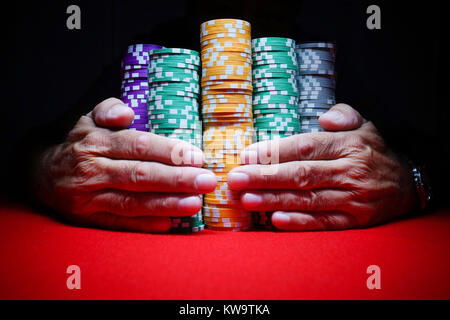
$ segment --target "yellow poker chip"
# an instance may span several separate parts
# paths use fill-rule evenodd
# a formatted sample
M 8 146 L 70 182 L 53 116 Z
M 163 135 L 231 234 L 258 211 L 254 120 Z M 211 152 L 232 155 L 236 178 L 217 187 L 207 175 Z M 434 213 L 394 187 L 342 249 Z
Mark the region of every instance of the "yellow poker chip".
M 206 53 L 219 52 L 244 52 L 250 54 L 251 54 L 251 47 L 244 47 L 232 46 L 228 47 L 220 46 L 211 46 L 203 48 L 202 47 L 201 53 L 202 55 Z
M 242 210 L 240 203 L 240 192 L 228 189 L 227 178 L 227 173 L 233 169 L 241 165 L 240 154 L 244 148 L 252 143 L 254 134 L 253 126 L 252 99 L 253 86 L 252 82 L 251 27 L 249 23 L 242 20 L 232 19 L 219 19 L 205 22 L 201 26 L 201 49 L 202 65 L 201 94 L 203 121 L 203 135 L 202 144 L 204 152 L 204 167 L 217 174 L 218 185 L 213 192 L 204 195 L 204 215 L 206 225 L 219 230 L 246 230 L 252 226 L 252 214 Z
M 230 32 L 223 32 L 219 33 L 210 33 L 206 35 L 201 36 L 201 43 L 203 43 L 203 41 L 215 39 L 228 39 L 241 38 L 250 39 L 250 34 L 248 33 Z
M 243 20 L 237 19 L 215 19 L 203 22 L 200 26 L 201 31 L 214 29 L 231 28 L 231 27 L 240 28 L 249 31 L 251 30 L 251 24 L 248 22 Z
M 249 91 L 248 90 L 238 89 L 225 89 L 219 90 L 212 89 L 208 90 L 203 90 L 202 93 L 203 96 L 222 95 L 235 95 L 233 94 L 240 95 L 249 95 Z
M 206 81 L 215 80 L 241 80 L 250 81 L 252 77 L 251 75 L 240 75 L 230 74 L 232 75 L 226 74 L 220 74 L 218 75 L 210 75 L 203 77 L 203 78 L 202 82 Z
M 233 206 L 238 206 L 240 205 L 240 201 L 238 200 L 226 200 L 211 198 L 212 199 L 205 197 L 205 200 L 204 200 L 206 204 L 219 204 Z
M 211 217 L 249 217 L 251 216 L 251 212 L 245 210 L 240 208 L 234 208 L 222 207 L 214 205 L 210 205 L 208 206 L 203 206 L 204 212 L 206 216 Z
M 223 67 L 236 65 L 240 64 L 245 67 L 250 68 L 252 64 L 250 63 L 252 62 L 244 62 L 232 60 L 221 60 L 217 61 L 210 61 L 202 64 L 204 65 L 201 66 L 206 67 L 212 68 L 215 67 Z
M 243 52 L 225 52 L 227 53 L 221 52 L 207 52 L 203 54 L 202 55 L 202 62 L 217 61 L 223 60 L 225 61 L 230 60 L 235 61 L 239 61 L 248 62 L 248 61 L 252 62 L 252 57 L 250 54 Z
M 230 65 L 228 66 L 224 66 L 205 68 L 202 69 L 202 77 L 207 77 L 213 75 L 219 76 L 222 75 L 231 75 L 244 76 L 247 78 L 251 76 L 251 67 L 242 66 Z
M 218 106 L 210 107 L 205 106 L 202 108 L 202 112 L 205 116 L 205 114 L 213 114 L 230 113 L 247 112 L 251 112 L 251 107 L 246 106 L 242 107 L 238 106 L 235 103 L 234 105 L 227 107 L 229 106 L 223 107 L 216 107 Z
M 213 94 L 204 96 L 201 98 L 208 99 L 243 99 L 246 101 L 251 101 L 252 99 L 252 95 L 251 95 L 247 92 L 243 94 L 234 94 L 234 92 L 229 94 L 228 93 L 220 94 Z
M 252 221 L 250 220 L 247 221 L 241 222 L 217 222 L 219 223 L 209 221 L 207 224 L 208 227 L 234 228 L 252 227 Z
M 250 46 L 251 48 L 251 39 L 248 37 L 235 37 L 233 38 L 213 38 L 206 40 L 208 39 L 202 39 L 201 43 L 202 47 L 207 47 L 212 45 L 229 46 L 234 46 L 234 45 L 247 47 Z
M 205 222 L 218 223 L 237 223 L 235 222 L 247 223 L 251 222 L 253 218 L 251 215 L 243 216 L 239 215 L 233 216 L 210 216 L 204 215 L 204 220 Z
M 236 83 L 232 82 L 228 83 L 221 82 L 223 83 L 214 83 L 210 85 L 206 85 L 201 89 L 204 90 L 225 90 L 232 89 L 249 90 L 253 91 L 253 86 L 249 83 L 248 82 Z

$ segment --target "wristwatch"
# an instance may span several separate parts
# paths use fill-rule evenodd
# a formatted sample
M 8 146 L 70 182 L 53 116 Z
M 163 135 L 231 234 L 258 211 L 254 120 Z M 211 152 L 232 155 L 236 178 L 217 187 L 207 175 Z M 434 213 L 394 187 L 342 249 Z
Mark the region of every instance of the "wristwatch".
M 408 160 L 412 170 L 412 173 L 418 196 L 420 203 L 420 210 L 425 211 L 431 208 L 432 200 L 433 199 L 431 186 L 428 174 L 425 166 L 417 165 L 410 160 Z

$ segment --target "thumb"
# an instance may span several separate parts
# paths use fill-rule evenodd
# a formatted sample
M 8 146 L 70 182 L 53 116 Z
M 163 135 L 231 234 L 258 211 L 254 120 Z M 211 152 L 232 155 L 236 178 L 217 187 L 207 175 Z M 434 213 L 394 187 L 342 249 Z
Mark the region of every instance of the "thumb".
M 130 125 L 134 118 L 134 114 L 133 110 L 126 105 L 120 100 L 116 98 L 108 98 L 97 105 L 93 110 L 88 116 L 91 116 L 97 126 L 108 128 L 125 128 Z
M 346 104 L 337 104 L 324 114 L 320 116 L 319 121 L 322 128 L 328 131 L 341 131 L 354 130 L 359 128 L 365 121 L 358 111 L 357 111 L 350 106 Z

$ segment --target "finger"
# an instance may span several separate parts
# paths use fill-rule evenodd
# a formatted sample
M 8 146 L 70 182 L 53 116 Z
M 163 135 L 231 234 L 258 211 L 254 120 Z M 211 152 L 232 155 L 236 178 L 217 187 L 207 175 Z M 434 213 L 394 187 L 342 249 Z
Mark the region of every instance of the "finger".
M 288 231 L 304 231 L 327 230 L 337 230 L 342 229 L 357 228 L 358 226 L 356 219 L 349 214 L 344 212 L 322 213 L 314 213 L 292 212 L 277 211 L 273 213 L 271 220 L 273 225 L 278 229 Z
M 201 167 L 203 163 L 203 152 L 199 148 L 181 140 L 168 138 L 151 133 L 132 130 L 122 130 L 113 132 L 97 130 L 86 135 L 78 144 L 81 149 L 91 154 L 116 159 L 156 161 L 172 165 L 180 165 Z
M 312 212 L 319 211 L 337 211 L 347 203 L 350 199 L 350 195 L 345 191 L 330 189 L 315 189 L 313 190 L 289 191 L 276 191 L 278 190 L 262 191 L 256 190 L 242 193 L 240 200 L 244 209 L 251 211 L 262 211 L 285 210 L 296 210 Z
M 108 128 L 125 128 L 129 126 L 132 122 L 134 117 L 134 113 L 132 109 L 127 106 L 120 100 L 116 98 L 110 98 L 105 100 L 100 103 L 95 107 L 90 115 L 95 122 L 97 126 Z
M 315 133 L 309 133 L 299 134 L 275 140 L 262 141 L 248 146 L 241 154 L 240 159 L 243 164 L 269 164 L 280 163 L 298 160 L 328 160 L 337 159 L 344 155 L 342 148 L 346 141 L 343 133 L 319 132 Z
M 121 160 L 113 160 L 106 158 L 95 158 L 90 164 L 96 166 L 98 173 L 92 181 L 85 185 L 87 189 L 91 184 L 92 190 L 105 188 L 144 192 L 176 192 L 199 193 L 205 193 L 212 192 L 215 188 L 217 184 L 216 176 L 211 171 L 201 168 L 174 166 L 170 166 L 156 162 Z
M 147 216 L 190 216 L 196 214 L 201 209 L 202 201 L 200 195 L 187 195 L 163 193 L 147 193 L 131 192 L 116 190 L 103 190 L 93 194 L 91 199 L 84 208 L 82 214 L 89 215 L 94 213 L 105 212 L 120 216 L 132 217 Z
M 169 231 L 171 227 L 171 219 L 168 217 L 151 216 L 139 217 L 125 217 L 103 212 L 98 212 L 82 219 L 78 219 L 79 223 L 84 225 L 107 229 L 120 230 L 133 231 L 151 233 L 164 233 Z
M 329 111 L 319 117 L 319 123 L 324 130 L 331 131 L 341 131 L 354 130 L 359 128 L 364 122 L 364 120 L 358 111 L 357 111 L 350 106 L 346 104 L 338 104 L 333 106 Z
M 337 187 L 343 184 L 346 180 L 345 173 L 347 170 L 347 161 L 343 159 L 338 160 L 322 161 L 294 161 L 271 165 L 247 165 L 236 167 L 228 173 L 227 179 L 227 183 L 230 188 L 234 190 L 257 189 L 306 189 L 332 187 Z

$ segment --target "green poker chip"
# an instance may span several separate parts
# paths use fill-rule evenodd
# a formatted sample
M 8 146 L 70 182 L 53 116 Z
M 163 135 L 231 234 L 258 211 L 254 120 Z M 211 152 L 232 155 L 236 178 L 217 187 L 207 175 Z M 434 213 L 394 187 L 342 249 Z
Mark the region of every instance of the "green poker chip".
M 254 115 L 273 114 L 298 114 L 298 112 L 295 107 L 290 109 L 288 108 L 282 108 L 284 109 L 279 108 L 277 109 L 255 109 L 253 112 Z
M 252 106 L 254 110 L 267 109 L 267 110 L 284 109 L 293 109 L 297 110 L 297 108 L 298 108 L 296 103 L 272 103 L 256 104 L 256 103 Z
M 200 119 L 199 115 L 180 115 L 164 114 L 160 114 L 154 115 L 152 114 L 147 117 L 154 123 L 164 123 L 164 121 L 183 119 L 187 121 L 200 121 Z
M 184 69 L 195 70 L 199 70 L 201 66 L 192 64 L 179 62 L 150 62 L 149 67 L 149 69 L 161 68 L 162 69 L 171 68 Z
M 282 88 L 268 87 L 264 88 L 258 88 L 258 90 L 254 90 L 255 97 L 256 96 L 264 94 L 268 94 L 277 95 L 275 94 L 283 95 L 298 96 L 298 90 L 290 88 Z
M 295 79 L 295 75 L 294 74 L 278 72 L 265 72 L 261 73 L 254 73 L 253 76 L 254 79 L 267 79 L 278 78 Z
M 152 55 L 169 54 L 181 54 L 190 55 L 198 57 L 200 57 L 200 53 L 194 50 L 179 48 L 163 48 L 161 49 L 156 49 L 149 51 L 149 55 L 152 56 Z
M 152 77 L 148 79 L 150 84 L 152 83 L 163 82 L 175 82 L 194 83 L 198 83 L 198 79 L 196 79 L 189 77 L 177 77 L 167 76 L 165 77 Z
M 187 97 L 196 98 L 200 95 L 199 94 L 186 91 L 178 90 L 179 91 L 171 90 L 166 90 L 152 91 L 150 90 L 148 98 L 148 101 L 156 100 L 160 100 L 168 96 L 180 96 Z
M 188 129 L 201 129 L 201 124 L 192 124 L 180 123 L 176 122 L 178 123 L 162 123 L 164 124 L 159 123 L 153 124 L 155 123 L 151 123 L 152 129 L 175 129 L 179 128 Z
M 289 51 L 277 52 L 273 51 L 275 52 L 256 52 L 252 54 L 252 57 L 253 61 L 263 60 L 267 60 L 267 59 L 271 60 L 286 59 L 297 59 L 297 55 L 296 55 L 295 51 Z
M 291 69 L 295 69 L 299 67 L 298 66 L 295 62 L 287 60 L 279 61 L 281 60 L 261 60 L 257 61 L 254 61 L 252 65 L 254 67 L 252 68 L 257 68 L 270 65 L 279 64 L 285 65 L 289 68 Z
M 170 67 L 149 67 L 148 70 L 148 74 L 150 77 L 154 74 L 162 74 L 166 75 L 169 73 L 173 74 L 175 76 L 186 75 L 194 77 L 198 77 L 199 74 L 197 70 L 184 68 Z
M 296 41 L 290 38 L 280 37 L 260 37 L 262 38 L 258 38 L 252 39 L 252 46 L 267 45 L 281 45 L 288 46 L 292 48 L 296 48 Z
M 270 52 L 275 51 L 290 52 L 294 52 L 295 54 L 295 50 L 291 47 L 280 45 L 265 45 L 263 46 L 252 46 L 252 52 Z
M 160 109 L 158 110 L 151 110 L 151 114 L 156 115 L 160 114 L 169 115 L 199 115 L 199 113 L 197 110 L 193 110 L 175 109 Z
M 295 104 L 296 104 L 297 100 L 297 98 L 293 96 L 283 95 L 268 95 L 266 96 L 256 96 L 253 100 L 253 104 L 278 103 Z

